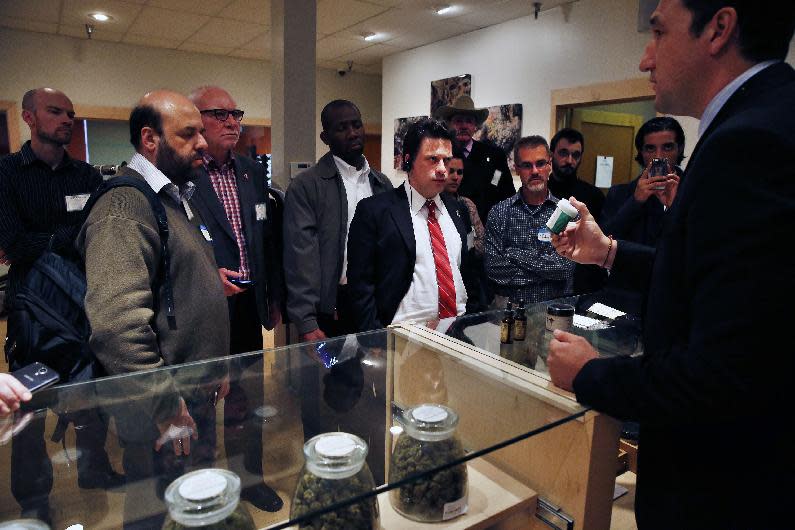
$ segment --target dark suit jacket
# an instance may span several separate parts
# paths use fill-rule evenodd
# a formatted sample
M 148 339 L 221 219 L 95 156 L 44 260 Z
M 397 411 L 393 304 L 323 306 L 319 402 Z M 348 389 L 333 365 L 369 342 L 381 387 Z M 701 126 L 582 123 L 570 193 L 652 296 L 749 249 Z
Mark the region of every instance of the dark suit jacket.
M 602 210 L 600 224 L 605 234 L 611 234 L 616 238 L 630 241 L 651 246 L 656 246 L 662 229 L 662 222 L 664 214 L 664 207 L 657 197 L 652 195 L 648 200 L 641 204 L 634 200 L 634 195 L 638 182 L 637 178 L 631 182 L 612 186 L 609 191 Z
M 390 324 L 403 298 L 411 285 L 416 257 L 414 231 L 405 187 L 401 185 L 389 192 L 362 200 L 358 205 L 350 229 L 348 241 L 348 283 L 359 331 L 380 329 Z M 462 252 L 466 252 L 466 238 L 468 233 L 455 199 L 446 195 L 440 195 L 461 237 Z
M 472 150 L 464 162 L 464 172 L 458 192 L 460 195 L 470 198 L 476 205 L 481 219 L 485 225 L 488 213 L 492 206 L 498 202 L 513 195 L 516 191 L 513 184 L 512 175 L 508 166 L 506 155 L 501 149 L 493 145 L 473 140 Z M 497 170 L 501 172 L 497 185 L 491 184 Z
M 242 222 L 248 251 L 248 263 L 255 286 L 255 291 L 260 322 L 269 330 L 275 326 L 270 317 L 270 307 L 274 304 L 281 307 L 283 298 L 282 247 L 281 238 L 281 212 L 276 209 L 275 204 L 269 197 L 263 166 L 250 158 L 235 154 L 235 168 Z M 191 206 L 198 211 L 213 239 L 213 249 L 218 267 L 238 271 L 240 264 L 238 245 L 222 204 L 215 192 L 206 171 L 202 167 L 195 181 L 196 189 L 190 201 Z M 267 219 L 256 221 L 256 204 L 266 204 Z
M 795 226 L 795 70 L 781 62 L 753 76 L 727 102 L 701 138 L 692 155 L 672 208 L 666 213 L 657 252 L 621 241 L 611 275 L 624 275 L 642 284 L 653 261 L 644 333 L 645 355 L 635 358 L 608 358 L 588 361 L 573 383 L 579 400 L 617 418 L 640 420 L 639 480 L 635 511 L 640 528 L 781 528 L 791 525 L 789 507 L 795 486 L 795 438 L 790 420 L 795 401 L 791 387 L 795 365 L 792 330 L 792 301 L 795 297 L 795 252 L 790 248 Z M 753 165 L 753 153 L 775 153 L 775 166 L 761 170 Z
M 291 182 L 285 197 L 284 238 L 289 244 L 285 247 L 284 262 L 288 293 L 287 309 L 290 319 L 302 334 L 318 329 L 317 318 L 319 314 L 330 316 L 334 314 L 337 303 L 337 292 L 343 264 L 348 211 L 345 189 L 331 152 L 320 158 L 317 165 L 300 173 Z M 373 195 L 392 190 L 392 184 L 383 173 L 370 169 L 369 179 Z

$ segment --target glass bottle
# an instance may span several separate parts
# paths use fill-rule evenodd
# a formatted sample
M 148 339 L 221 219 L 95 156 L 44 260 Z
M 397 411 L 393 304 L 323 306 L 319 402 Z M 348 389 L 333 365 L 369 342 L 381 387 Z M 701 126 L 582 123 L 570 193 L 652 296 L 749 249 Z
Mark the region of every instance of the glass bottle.
M 517 341 L 524 341 L 526 337 L 527 325 L 527 320 L 524 300 L 523 299 L 519 301 L 519 305 L 514 320 L 513 339 Z
M 506 344 L 512 343 L 513 314 L 512 303 L 508 300 L 504 313 L 500 328 L 500 337 L 501 343 Z
M 374 480 L 365 460 L 368 452 L 367 443 L 357 436 L 342 432 L 318 434 L 304 444 L 305 464 L 295 490 L 290 515 L 291 520 L 304 516 L 313 512 L 371 491 L 375 488 Z M 379 514 L 376 495 L 358 502 L 312 518 L 299 524 L 299 529 L 334 529 L 369 530 L 379 528 Z
M 465 453 L 455 431 L 459 417 L 450 407 L 434 404 L 422 404 L 405 411 L 401 422 L 404 429 L 398 438 L 391 456 L 389 476 L 389 482 L 393 483 L 412 476 L 420 475 L 426 471 L 463 458 Z M 409 519 L 421 522 L 437 522 L 451 519 L 466 512 L 468 507 L 467 465 L 463 462 L 450 468 L 435 472 L 390 491 L 389 496 L 391 504 L 396 511 Z
M 190 528 L 202 528 L 216 530 L 252 530 L 256 528 L 253 519 L 240 500 L 241 480 L 235 473 L 222 469 L 201 469 L 183 475 L 171 483 L 165 491 L 165 500 L 169 512 L 162 530 L 180 530 Z

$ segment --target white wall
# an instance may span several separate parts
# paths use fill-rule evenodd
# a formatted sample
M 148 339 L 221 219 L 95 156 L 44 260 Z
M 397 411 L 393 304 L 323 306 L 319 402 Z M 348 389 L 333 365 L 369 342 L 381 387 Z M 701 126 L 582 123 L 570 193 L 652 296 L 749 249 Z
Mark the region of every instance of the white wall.
M 649 35 L 636 32 L 638 0 L 581 0 L 567 6 L 555 8 L 541 13 L 538 20 L 528 16 L 426 46 L 387 57 L 383 64 L 382 169 L 394 180 L 403 179 L 392 167 L 394 118 L 428 114 L 430 103 L 430 81 L 466 73 L 472 74 L 472 95 L 476 105 L 482 107 L 512 103 L 523 103 L 523 135 L 540 134 L 549 138 L 551 90 L 645 76 L 638 69 L 638 64 Z M 695 143 L 697 121 L 691 118 L 682 119 L 690 149 Z M 795 42 L 790 46 L 789 63 L 795 61 Z
M 203 84 L 217 84 L 225 86 L 250 117 L 270 118 L 271 79 L 269 62 L 178 51 L 28 32 L 0 28 L 0 41 L 2 48 L 0 55 L 0 70 L 3 74 L 0 83 L 0 99 L 20 102 L 25 91 L 36 86 L 51 86 L 65 92 L 75 104 L 130 107 L 147 91 L 157 88 L 168 88 L 184 92 Z M 316 138 L 320 130 L 319 115 L 323 105 L 332 99 L 342 97 L 353 100 L 361 109 L 365 123 L 381 123 L 381 77 L 353 72 L 341 78 L 333 70 L 317 69 L 317 130 L 313 132 Z M 29 138 L 29 130 L 20 119 L 22 140 Z M 328 149 L 318 140 L 318 157 Z

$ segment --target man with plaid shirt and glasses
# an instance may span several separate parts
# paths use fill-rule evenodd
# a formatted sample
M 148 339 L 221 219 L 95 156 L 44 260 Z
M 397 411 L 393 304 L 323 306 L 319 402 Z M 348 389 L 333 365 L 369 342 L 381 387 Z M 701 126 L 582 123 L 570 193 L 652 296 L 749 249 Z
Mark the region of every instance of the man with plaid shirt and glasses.
M 519 139 L 514 149 L 514 162 L 523 185 L 515 195 L 496 204 L 489 214 L 486 229 L 486 267 L 489 281 L 498 297 L 497 305 L 503 305 L 505 301 L 533 303 L 562 296 L 570 291 L 574 268 L 574 263 L 558 255 L 550 243 L 551 235 L 546 223 L 554 211 L 559 200 L 549 193 L 548 183 L 551 171 L 549 147 L 545 139 L 539 136 L 530 136 Z

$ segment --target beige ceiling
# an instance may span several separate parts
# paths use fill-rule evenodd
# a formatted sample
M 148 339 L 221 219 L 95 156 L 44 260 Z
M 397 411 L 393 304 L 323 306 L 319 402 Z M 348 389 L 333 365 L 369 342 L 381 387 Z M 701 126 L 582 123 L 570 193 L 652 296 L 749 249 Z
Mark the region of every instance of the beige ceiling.
M 30 31 L 86 38 L 85 24 L 90 22 L 95 27 L 92 39 L 255 59 L 270 59 L 270 0 L 0 0 L 0 26 Z M 317 0 L 317 62 L 320 67 L 340 69 L 352 60 L 354 70 L 369 73 L 380 73 L 382 57 L 531 14 L 533 0 Z M 112 20 L 104 23 L 92 21 L 87 15 L 100 11 L 113 16 Z M 541 10 L 545 10 L 577 0 L 544 0 Z M 453 6 L 451 11 L 443 15 L 435 14 L 433 8 L 445 4 Z M 372 32 L 378 34 L 375 40 L 365 41 L 361 35 Z

